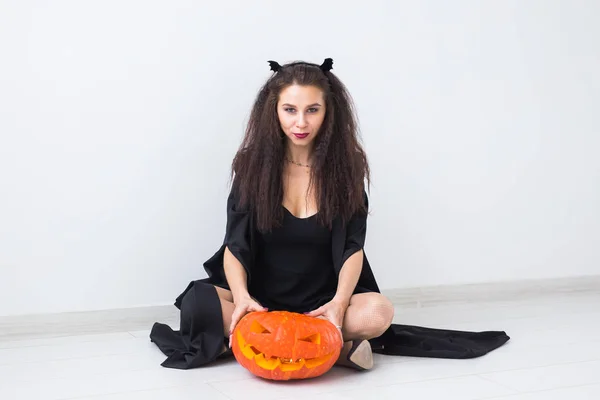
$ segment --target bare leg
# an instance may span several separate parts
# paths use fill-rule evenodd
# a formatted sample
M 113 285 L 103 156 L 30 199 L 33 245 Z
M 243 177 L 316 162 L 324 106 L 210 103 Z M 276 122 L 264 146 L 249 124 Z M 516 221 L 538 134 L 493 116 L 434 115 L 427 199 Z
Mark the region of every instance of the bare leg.
M 229 330 L 231 323 L 232 316 L 235 306 L 233 302 L 233 298 L 232 293 L 228 290 L 215 286 L 218 295 L 220 300 L 222 313 L 224 332 L 225 338 L 229 338 Z M 226 352 L 228 349 L 228 345 L 224 344 L 223 352 Z
M 229 330 L 231 323 L 231 319 L 235 306 L 233 302 L 233 298 L 232 293 L 228 290 L 214 286 L 220 299 L 222 312 L 225 337 L 229 337 Z
M 349 366 L 361 369 L 370 369 L 373 363 L 371 349 L 368 340 L 379 336 L 387 330 L 392 322 L 394 314 L 394 308 L 392 303 L 382 295 L 378 293 L 363 293 L 354 295 L 351 299 L 345 315 L 342 327 L 342 331 L 345 342 L 344 346 L 337 363 L 338 365 Z

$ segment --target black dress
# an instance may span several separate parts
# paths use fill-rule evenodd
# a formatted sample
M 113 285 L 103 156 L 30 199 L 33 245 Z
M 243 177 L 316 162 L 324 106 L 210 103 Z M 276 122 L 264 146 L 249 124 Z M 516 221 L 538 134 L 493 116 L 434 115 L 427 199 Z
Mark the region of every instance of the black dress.
M 300 312 L 310 311 L 332 299 L 337 287 L 337 278 L 346 260 L 365 246 L 367 214 L 358 212 L 346 225 L 339 218 L 335 219 L 331 230 L 318 224 L 315 216 L 304 219 L 297 218 L 284 208 L 284 224 L 266 235 L 256 229 L 253 213 L 238 206 L 237 198 L 232 190 L 227 200 L 227 223 L 222 247 L 203 265 L 209 277 L 191 282 L 175 301 L 175 306 L 180 309 L 180 329 L 175 331 L 165 324 L 155 323 L 149 337 L 168 358 L 160 365 L 165 367 L 187 369 L 209 364 L 222 355 L 226 334 L 224 330 L 220 303 L 215 286 L 229 289 L 223 267 L 223 257 L 226 246 L 246 270 L 249 293 L 270 310 L 284 310 Z M 502 331 L 472 332 L 393 324 L 384 334 L 370 340 L 374 352 L 388 355 L 462 359 L 482 356 L 506 343 L 510 338 Z M 365 252 L 363 265 L 354 293 L 380 291 Z M 364 193 L 365 204 L 368 210 L 368 196 Z
M 337 289 L 337 277 L 333 265 L 332 250 L 332 232 L 317 222 L 317 214 L 303 219 L 296 217 L 286 208 L 282 206 L 284 216 L 282 225 L 267 233 L 257 233 L 257 252 L 252 281 L 248 292 L 265 307 L 271 310 L 282 310 L 302 313 L 314 310 L 333 299 Z M 357 285 L 353 293 L 359 293 L 369 291 Z

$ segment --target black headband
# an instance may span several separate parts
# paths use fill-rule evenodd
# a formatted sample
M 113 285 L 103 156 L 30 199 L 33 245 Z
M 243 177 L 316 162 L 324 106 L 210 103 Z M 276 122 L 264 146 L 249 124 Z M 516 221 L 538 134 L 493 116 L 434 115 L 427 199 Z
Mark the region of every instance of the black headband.
M 329 72 L 333 67 L 333 62 L 332 58 L 326 58 L 322 64 L 318 67 L 324 72 Z M 269 61 L 270 69 L 275 72 L 278 72 L 283 68 L 278 62 L 274 61 Z

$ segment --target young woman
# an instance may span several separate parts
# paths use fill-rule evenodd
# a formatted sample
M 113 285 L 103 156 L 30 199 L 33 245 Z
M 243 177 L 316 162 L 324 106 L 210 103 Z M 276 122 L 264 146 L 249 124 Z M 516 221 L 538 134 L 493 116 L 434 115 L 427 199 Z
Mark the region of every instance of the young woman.
M 227 353 L 228 336 L 239 320 L 249 311 L 286 310 L 326 319 L 339 329 L 345 343 L 337 364 L 367 370 L 373 367 L 372 343 L 383 353 L 386 345 L 391 348 L 386 354 L 403 354 L 402 346 L 406 346 L 399 325 L 391 326 L 395 307 L 381 294 L 364 251 L 368 210 L 367 186 L 370 178 L 367 157 L 359 142 L 357 122 L 350 95 L 343 84 L 331 71 L 333 62 L 327 58 L 322 65 L 296 61 L 282 66 L 271 60 L 272 75 L 260 90 L 253 106 L 245 136 L 232 164 L 233 185 L 227 203 L 227 223 L 224 243 L 217 253 L 204 264 L 208 278 L 192 282 L 175 303 L 181 310 L 181 331 L 175 332 L 166 325 L 155 323 L 150 337 L 169 358 L 161 365 L 176 368 L 191 368 L 209 363 Z M 409 338 L 433 334 L 433 331 L 408 332 Z M 432 345 L 426 344 L 421 351 L 429 351 Z M 412 351 L 413 355 L 425 355 Z

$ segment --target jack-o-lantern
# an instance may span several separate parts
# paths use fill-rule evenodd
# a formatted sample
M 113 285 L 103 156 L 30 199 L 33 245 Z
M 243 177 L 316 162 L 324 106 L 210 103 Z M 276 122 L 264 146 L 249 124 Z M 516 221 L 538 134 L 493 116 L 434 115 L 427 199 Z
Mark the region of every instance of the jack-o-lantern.
M 255 375 L 266 379 L 279 380 L 305 379 L 319 376 L 330 370 L 338 358 L 341 350 L 342 342 L 339 330 L 327 320 L 306 316 L 302 314 L 283 311 L 274 311 L 270 312 L 253 312 L 245 315 L 236 326 L 232 335 L 232 350 L 237 361 L 245 368 Z

